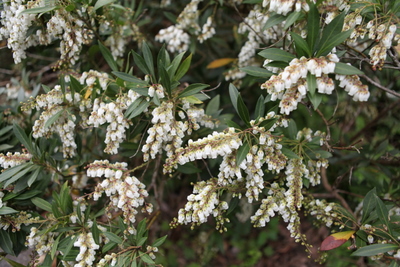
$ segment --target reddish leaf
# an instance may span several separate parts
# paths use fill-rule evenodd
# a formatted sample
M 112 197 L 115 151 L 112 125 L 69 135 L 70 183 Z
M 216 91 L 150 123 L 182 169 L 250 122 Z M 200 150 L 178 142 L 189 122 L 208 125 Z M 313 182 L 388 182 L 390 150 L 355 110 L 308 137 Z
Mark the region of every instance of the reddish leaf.
M 333 234 L 327 237 L 321 244 L 320 250 L 323 251 L 331 250 L 340 246 L 346 242 L 355 232 L 356 231 L 343 231 L 345 232 L 341 232 Z

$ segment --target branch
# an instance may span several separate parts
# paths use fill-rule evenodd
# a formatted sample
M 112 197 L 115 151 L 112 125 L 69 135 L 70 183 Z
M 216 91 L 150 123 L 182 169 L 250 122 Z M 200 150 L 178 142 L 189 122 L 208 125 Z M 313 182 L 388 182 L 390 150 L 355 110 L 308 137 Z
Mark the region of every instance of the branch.
M 385 91 L 390 94 L 391 94 L 400 98 L 400 93 L 394 91 L 387 88 L 376 82 L 367 76 L 365 75 L 360 75 L 360 77 L 364 78 L 366 80 L 377 87 Z

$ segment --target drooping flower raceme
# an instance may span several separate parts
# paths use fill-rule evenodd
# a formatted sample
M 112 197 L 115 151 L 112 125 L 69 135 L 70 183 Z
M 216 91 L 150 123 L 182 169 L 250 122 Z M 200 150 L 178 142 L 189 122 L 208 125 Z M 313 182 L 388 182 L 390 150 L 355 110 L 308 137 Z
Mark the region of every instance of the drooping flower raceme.
M 120 210 L 123 212 L 124 222 L 127 224 L 135 223 L 136 219 L 137 210 L 140 206 L 144 206 L 146 212 L 151 213 L 153 205 L 145 203 L 144 198 L 148 196 L 148 193 L 145 188 L 145 185 L 139 181 L 136 177 L 128 175 L 126 163 L 109 163 L 107 159 L 102 161 L 95 161 L 87 166 L 87 177 L 94 177 L 105 178 L 97 186 L 93 197 L 96 202 L 104 192 L 110 199 L 110 202 L 106 209 L 108 215 L 110 218 L 112 210 Z

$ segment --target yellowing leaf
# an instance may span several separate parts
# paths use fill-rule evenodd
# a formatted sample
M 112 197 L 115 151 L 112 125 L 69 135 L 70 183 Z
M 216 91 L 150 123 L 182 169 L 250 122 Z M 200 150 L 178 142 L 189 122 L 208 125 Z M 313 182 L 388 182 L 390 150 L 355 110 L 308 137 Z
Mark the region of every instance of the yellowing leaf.
M 222 58 L 213 61 L 207 65 L 207 69 L 213 69 L 221 67 L 233 62 L 237 59 L 235 58 Z
M 88 88 L 90 89 L 87 89 L 86 94 L 85 92 L 84 98 L 85 100 L 88 99 L 92 92 L 92 89 Z
M 341 232 L 335 233 L 327 237 L 321 244 L 320 250 L 323 251 L 331 250 L 340 246 L 346 242 L 355 232 L 356 231 L 343 231 L 345 232 Z
M 204 103 L 196 97 L 194 96 L 188 96 L 183 98 L 188 101 L 190 103 L 195 104 L 199 104 Z

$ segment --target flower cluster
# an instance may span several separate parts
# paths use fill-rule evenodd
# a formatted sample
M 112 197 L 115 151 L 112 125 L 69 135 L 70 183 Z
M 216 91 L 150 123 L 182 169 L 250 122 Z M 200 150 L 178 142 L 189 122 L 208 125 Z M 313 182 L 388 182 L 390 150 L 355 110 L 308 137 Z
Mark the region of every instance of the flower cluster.
M 41 1 L 30 1 L 25 5 L 23 0 L 12 0 L 2 3 L 3 9 L 0 14 L 0 23 L 4 26 L 0 28 L 0 39 L 4 39 L 7 38 L 8 47 L 12 50 L 13 54 L 14 61 L 16 64 L 21 62 L 26 56 L 25 50 L 31 46 L 37 45 L 39 42 L 37 36 L 33 35 L 27 35 L 28 30 L 36 19 L 35 15 L 31 14 L 22 13 L 22 11 L 26 10 L 27 6 L 32 7 L 39 7 L 38 3 L 45 3 Z
M 200 43 L 202 43 L 206 40 L 210 38 L 215 34 L 215 30 L 213 26 L 212 27 L 213 21 L 213 19 L 210 15 L 210 17 L 208 17 L 206 23 L 202 26 L 202 30 L 200 35 L 196 38 L 198 39 Z
M 129 90 L 127 94 L 122 94 L 113 102 L 108 103 L 102 102 L 100 98 L 96 98 L 93 105 L 93 109 L 86 123 L 90 126 L 98 127 L 103 124 L 108 123 L 105 142 L 106 146 L 104 152 L 111 154 L 117 154 L 120 143 L 124 141 L 126 136 L 125 133 L 126 129 L 129 128 L 130 123 L 131 122 L 124 117 L 124 112 L 129 106 L 133 102 L 141 96 L 132 90 Z
M 194 105 L 185 100 L 182 100 L 183 104 L 180 108 L 178 115 L 182 121 L 175 119 L 176 107 L 174 101 L 164 101 L 152 111 L 152 118 L 151 123 L 154 125 L 148 129 L 148 136 L 146 140 L 146 144 L 142 147 L 142 151 L 144 154 L 144 160 L 147 161 L 151 158 L 154 159 L 156 155 L 160 153 L 164 150 L 167 154 L 167 156 L 171 156 L 176 153 L 176 149 L 180 148 L 182 144 L 182 140 L 186 133 L 191 134 L 193 130 L 198 130 L 202 126 L 210 128 L 214 128 L 217 123 L 209 116 L 205 114 L 204 109 L 195 107 Z M 164 96 L 163 92 L 158 89 L 156 91 L 159 97 Z M 154 89 L 149 91 L 149 93 L 154 94 Z
M 222 218 L 221 214 L 228 209 L 228 204 L 224 201 L 220 201 L 218 195 L 218 186 L 217 179 L 209 179 L 211 180 L 198 182 L 194 186 L 193 193 L 187 197 L 188 201 L 183 209 L 180 209 L 178 213 L 178 218 L 173 221 L 172 225 L 181 224 L 187 224 L 191 223 L 194 225 L 198 225 L 207 221 L 208 217 L 212 214 L 216 218 L 218 227 L 222 227 L 226 219 Z M 223 231 L 225 229 L 220 229 Z
M 46 233 L 42 233 L 37 227 L 33 227 L 30 229 L 30 233 L 26 238 L 26 240 L 25 245 L 28 247 L 32 249 L 40 256 L 44 255 L 51 251 L 56 239 L 60 233 L 58 232 L 50 231 L 46 231 Z M 51 222 L 48 226 L 49 227 L 53 226 Z M 54 220 L 54 223 L 58 221 Z
M 4 169 L 10 168 L 24 163 L 28 161 L 32 158 L 32 156 L 29 152 L 25 151 L 21 152 L 23 153 L 17 152 L 13 153 L 9 152 L 5 155 L 2 153 L 0 153 L 0 166 Z
M 223 156 L 227 154 L 231 154 L 233 150 L 237 150 L 243 142 L 235 132 L 234 128 L 229 128 L 224 132 L 214 132 L 206 137 L 198 140 L 197 141 L 189 140 L 188 144 L 185 148 L 181 147 L 176 150 L 175 153 L 168 157 L 164 166 L 164 173 L 168 173 L 172 172 L 173 168 L 177 168 L 178 164 L 182 165 L 188 162 L 198 159 L 213 158 L 217 158 L 217 156 Z
M 338 58 L 335 54 L 331 54 L 326 57 L 310 58 L 301 57 L 300 59 L 294 58 L 284 70 L 277 75 L 273 75 L 266 82 L 261 85 L 261 89 L 266 89 L 271 96 L 271 100 L 281 99 L 279 106 L 281 114 L 290 114 L 290 112 L 296 109 L 299 102 L 306 97 L 308 87 L 306 79 L 308 74 L 313 74 L 316 78 L 318 92 L 324 94 L 331 94 L 335 87 L 334 82 L 328 75 L 334 73 L 336 62 L 340 62 Z M 355 101 L 366 101 L 369 96 L 368 86 L 362 84 L 357 75 L 336 75 L 336 80 L 340 81 L 340 87 L 345 87 L 345 90 L 352 96 Z
M 136 177 L 128 175 L 127 164 L 125 163 L 117 163 L 111 164 L 107 159 L 102 161 L 96 161 L 87 166 L 87 177 L 106 177 L 97 186 L 93 197 L 96 202 L 104 192 L 110 199 L 110 203 L 107 209 L 108 216 L 111 217 L 111 211 L 120 209 L 119 210 L 123 210 L 124 220 L 126 224 L 134 223 L 136 220 L 135 216 L 138 213 L 137 208 L 145 205 L 146 212 L 151 213 L 152 211 L 152 205 L 145 203 L 144 198 L 148 196 L 148 193 L 145 189 L 145 185 L 139 181 Z
M 56 85 L 52 90 L 45 94 L 38 96 L 33 100 L 37 109 L 44 109 L 39 118 L 39 119 L 35 121 L 33 128 L 33 137 L 36 138 L 43 137 L 50 138 L 54 132 L 60 136 L 63 146 L 63 151 L 64 157 L 74 157 L 77 146 L 74 139 L 75 135 L 76 120 L 76 116 L 70 113 L 68 107 L 80 104 L 81 97 L 79 93 L 74 93 L 68 92 L 64 95 L 59 85 Z
M 243 34 L 247 34 L 247 40 L 240 50 L 238 57 L 238 64 L 237 68 L 232 69 L 228 71 L 225 75 L 225 80 L 233 80 L 242 78 L 247 74 L 239 69 L 246 66 L 255 65 L 254 58 L 256 53 L 256 49 L 259 48 L 259 44 L 267 40 L 278 40 L 282 33 L 282 24 L 278 24 L 270 28 L 263 30 L 264 25 L 270 17 L 270 15 L 264 11 L 262 9 L 259 5 L 255 5 L 248 15 L 240 25 L 239 24 L 238 33 Z
M 161 29 L 155 38 L 156 41 L 163 42 L 167 43 L 167 48 L 171 53 L 178 52 L 183 52 L 188 50 L 190 42 L 190 36 L 182 29 L 180 25 L 172 25 L 165 29 Z
M 300 12 L 303 8 L 306 12 L 307 11 L 309 10 L 309 6 L 305 0 L 263 0 L 262 6 L 264 7 L 269 6 L 269 8 L 268 8 L 270 12 L 276 12 L 277 14 L 281 14 L 286 16 L 289 12 L 293 11 Z
M 329 203 L 325 200 L 314 199 L 310 196 L 307 196 L 304 202 L 304 206 L 307 213 L 315 217 L 319 223 L 321 223 L 328 227 L 331 227 L 336 220 L 340 219 L 340 216 L 338 212 L 336 212 L 335 208 L 337 204 L 333 203 Z
M 78 263 L 74 265 L 74 267 L 78 267 L 91 266 L 95 260 L 95 256 L 96 252 L 100 247 L 94 240 L 93 236 L 91 232 L 86 232 L 88 233 L 80 233 L 78 239 L 73 243 L 74 247 L 79 247 L 79 253 L 76 258 L 76 260 Z

